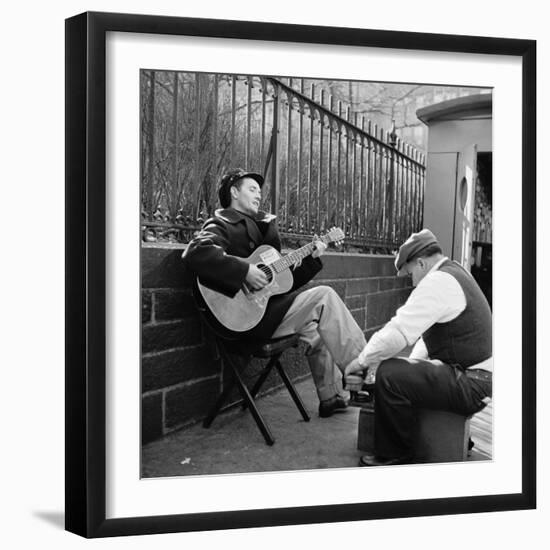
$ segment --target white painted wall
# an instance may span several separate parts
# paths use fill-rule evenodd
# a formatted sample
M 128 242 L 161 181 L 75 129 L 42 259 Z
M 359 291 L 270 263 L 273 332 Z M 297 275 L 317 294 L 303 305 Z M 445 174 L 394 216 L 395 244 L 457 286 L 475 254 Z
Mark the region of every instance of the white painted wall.
M 429 152 L 427 158 L 426 177 L 424 201 L 424 227 L 429 228 L 437 237 L 445 254 L 451 257 L 453 244 L 452 240 L 454 212 L 454 200 L 456 184 L 457 152 L 445 152 L 433 153 Z
M 456 152 L 460 151 L 465 147 L 472 144 L 477 144 L 478 148 L 478 152 L 488 152 L 492 151 L 492 133 L 491 118 L 486 119 L 457 120 L 441 121 L 435 121 L 429 125 L 428 146 L 428 152 Z

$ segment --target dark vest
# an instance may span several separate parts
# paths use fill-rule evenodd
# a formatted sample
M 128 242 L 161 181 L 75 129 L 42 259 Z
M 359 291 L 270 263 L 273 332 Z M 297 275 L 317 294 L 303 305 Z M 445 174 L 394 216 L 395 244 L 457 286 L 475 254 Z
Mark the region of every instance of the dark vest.
M 457 364 L 464 368 L 477 364 L 492 356 L 492 316 L 489 304 L 480 288 L 473 278 L 464 268 L 454 261 L 447 260 L 440 266 L 439 270 L 448 273 L 458 281 L 466 297 L 466 308 L 458 317 L 446 323 L 436 323 L 425 332 L 422 336 L 431 359 L 438 359 L 447 364 Z

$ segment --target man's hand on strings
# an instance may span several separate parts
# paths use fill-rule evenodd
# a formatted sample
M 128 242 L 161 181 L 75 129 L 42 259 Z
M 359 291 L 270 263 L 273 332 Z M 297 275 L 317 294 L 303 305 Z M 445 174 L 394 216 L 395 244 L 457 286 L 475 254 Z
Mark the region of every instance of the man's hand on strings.
M 246 278 L 247 283 L 252 289 L 256 290 L 260 290 L 268 284 L 268 279 L 264 272 L 254 264 L 250 264 Z

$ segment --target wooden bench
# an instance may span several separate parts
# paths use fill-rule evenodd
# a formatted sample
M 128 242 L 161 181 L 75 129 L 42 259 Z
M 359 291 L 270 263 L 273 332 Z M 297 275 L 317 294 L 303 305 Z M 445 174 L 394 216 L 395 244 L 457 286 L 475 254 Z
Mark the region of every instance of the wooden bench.
M 468 455 L 468 445 L 470 429 L 470 417 L 464 416 L 449 412 L 424 409 L 419 409 L 414 440 L 414 463 L 456 462 L 465 461 Z M 366 452 L 374 452 L 374 403 L 366 403 L 361 407 L 359 416 L 357 449 Z

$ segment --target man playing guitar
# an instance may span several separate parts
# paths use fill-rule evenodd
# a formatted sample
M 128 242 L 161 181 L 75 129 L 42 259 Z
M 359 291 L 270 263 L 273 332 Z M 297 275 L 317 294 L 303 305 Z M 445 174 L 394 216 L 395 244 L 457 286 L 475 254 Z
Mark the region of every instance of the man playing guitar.
M 318 286 L 299 292 L 299 288 L 312 279 L 323 268 L 320 258 L 327 245 L 319 238 L 309 254 L 290 268 L 292 275 L 291 285 L 288 291 L 270 297 L 265 306 L 265 312 L 255 326 L 241 330 L 232 325 L 231 336 L 239 338 L 244 345 L 255 347 L 269 339 L 295 334 L 308 344 L 306 355 L 320 402 L 318 414 L 322 417 L 329 417 L 337 410 L 346 408 L 350 396 L 342 388 L 342 372 L 360 354 L 366 344 L 363 332 L 335 291 L 327 286 Z M 253 296 L 273 284 L 270 270 L 262 266 L 280 258 L 281 243 L 275 215 L 260 211 L 261 189 L 265 179 L 259 174 L 236 169 L 228 172 L 221 179 L 218 192 L 221 207 L 204 225 L 200 232 L 189 244 L 183 255 L 183 260 L 196 277 L 201 288 L 211 290 L 227 300 L 243 294 Z M 265 253 L 259 255 L 263 261 L 259 264 L 245 260 L 258 248 L 267 245 Z M 276 250 L 269 253 L 269 247 Z

